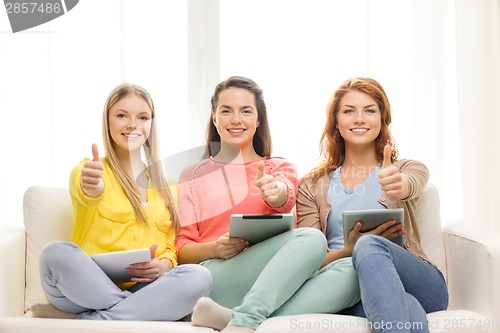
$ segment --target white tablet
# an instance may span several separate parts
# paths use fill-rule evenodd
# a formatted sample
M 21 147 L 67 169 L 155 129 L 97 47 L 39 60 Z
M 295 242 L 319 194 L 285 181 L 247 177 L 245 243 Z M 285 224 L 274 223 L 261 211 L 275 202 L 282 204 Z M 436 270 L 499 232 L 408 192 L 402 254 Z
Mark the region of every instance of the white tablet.
M 294 215 L 290 213 L 285 214 L 232 214 L 230 220 L 230 232 L 229 230 L 230 237 L 236 237 L 245 239 L 252 245 L 277 235 L 293 229 L 294 221 Z
M 108 276 L 115 283 L 131 281 L 132 276 L 125 270 L 130 264 L 144 262 L 149 262 L 151 259 L 150 248 L 141 248 L 143 249 L 126 250 L 92 255 L 91 257 L 97 264 Z
M 395 209 L 383 209 L 365 210 L 345 211 L 342 213 L 343 223 L 344 237 L 347 237 L 348 233 L 353 229 L 355 223 L 358 221 L 362 222 L 361 232 L 366 232 L 376 228 L 377 227 L 387 221 L 393 219 L 398 223 L 404 223 L 404 208 L 397 208 Z M 399 236 L 391 240 L 397 244 L 403 247 L 403 236 Z

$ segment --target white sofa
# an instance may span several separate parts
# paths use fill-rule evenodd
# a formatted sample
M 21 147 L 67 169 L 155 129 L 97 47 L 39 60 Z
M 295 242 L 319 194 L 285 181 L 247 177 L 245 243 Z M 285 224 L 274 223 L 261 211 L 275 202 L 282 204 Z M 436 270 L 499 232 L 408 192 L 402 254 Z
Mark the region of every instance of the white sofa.
M 28 189 L 24 197 L 24 228 L 11 226 L 0 226 L 0 333 L 24 333 L 29 332 L 46 333 L 163 332 L 214 332 L 210 329 L 192 326 L 190 322 L 94 321 L 30 318 L 30 305 L 46 301 L 40 286 L 38 271 L 38 256 L 43 245 L 54 239 L 68 239 L 72 225 L 71 203 L 67 189 L 35 186 Z M 441 227 L 439 212 L 439 198 L 435 187 L 430 184 L 419 202 L 419 215 L 422 243 L 427 253 L 443 271 L 447 277 L 450 295 L 449 310 L 428 314 L 430 333 L 477 332 L 499 332 L 500 296 L 500 235 L 489 230 L 461 225 Z M 330 314 L 305 314 L 270 318 L 257 329 L 257 333 L 288 332 L 292 333 L 333 332 L 347 332 L 370 333 L 366 319 L 356 317 Z

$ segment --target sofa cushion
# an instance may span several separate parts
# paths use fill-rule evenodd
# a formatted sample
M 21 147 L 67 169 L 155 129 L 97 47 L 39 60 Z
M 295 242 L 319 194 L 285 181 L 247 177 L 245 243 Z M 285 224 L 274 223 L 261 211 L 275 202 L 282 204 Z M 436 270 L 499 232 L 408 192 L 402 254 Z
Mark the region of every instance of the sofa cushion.
M 285 316 L 269 318 L 260 325 L 255 333 L 314 333 L 318 332 L 329 333 L 371 333 L 372 326 L 365 318 L 343 315 L 319 314 L 304 314 L 300 315 Z M 429 333 L 492 333 L 497 331 L 491 330 L 494 324 L 492 320 L 487 319 L 483 316 L 471 311 L 463 310 L 448 310 L 427 314 L 429 329 Z
M 498 325 L 495 321 L 473 311 L 467 310 L 447 310 L 427 314 L 429 329 L 429 333 L 451 333 L 455 332 L 480 333 L 498 333 Z
M 440 205 L 439 194 L 434 184 L 428 183 L 417 203 L 417 208 L 416 217 L 418 224 L 421 244 L 425 253 L 431 260 L 441 271 L 445 277 L 447 276 L 446 271 L 446 262 L 440 214 Z
M 39 255 L 44 245 L 54 240 L 69 240 L 70 235 L 73 224 L 73 216 L 71 200 L 68 189 L 38 186 L 34 186 L 27 189 L 24 195 L 23 211 L 24 217 L 24 224 L 27 240 L 25 311 L 28 311 L 31 305 L 37 303 L 46 303 L 47 301 L 41 286 L 39 271 Z
M 3 226 L 0 235 L 0 266 L 3 270 L 0 276 L 0 316 L 16 316 L 24 313 L 24 297 L 25 285 L 24 281 L 25 273 L 25 245 L 26 243 L 24 230 L 20 227 L 16 226 Z
M 16 318 L 0 318 L 0 333 L 66 333 L 70 332 L 85 333 L 135 333 L 139 332 L 156 333 L 206 333 L 215 332 L 213 329 L 193 326 L 190 322 L 143 321 L 97 320 L 54 319 L 18 317 Z

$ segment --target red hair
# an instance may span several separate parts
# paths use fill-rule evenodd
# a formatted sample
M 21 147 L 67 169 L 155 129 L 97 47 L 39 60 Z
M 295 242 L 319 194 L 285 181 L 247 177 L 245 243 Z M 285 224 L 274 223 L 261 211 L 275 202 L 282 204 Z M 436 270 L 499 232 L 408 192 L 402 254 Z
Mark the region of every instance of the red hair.
M 397 159 L 398 153 L 391 135 L 389 127 L 391 120 L 391 108 L 386 94 L 382 86 L 374 79 L 363 77 L 345 80 L 334 93 L 330 99 L 326 109 L 327 120 L 320 141 L 320 152 L 324 160 L 319 166 L 310 172 L 316 180 L 324 173 L 330 174 L 334 170 L 343 164 L 345 157 L 345 143 L 337 127 L 337 115 L 339 111 L 340 103 L 345 94 L 351 91 L 358 91 L 367 94 L 376 101 L 381 113 L 381 130 L 375 141 L 376 151 L 377 157 L 379 161 L 383 161 L 383 149 L 388 142 L 392 148 L 391 163 Z

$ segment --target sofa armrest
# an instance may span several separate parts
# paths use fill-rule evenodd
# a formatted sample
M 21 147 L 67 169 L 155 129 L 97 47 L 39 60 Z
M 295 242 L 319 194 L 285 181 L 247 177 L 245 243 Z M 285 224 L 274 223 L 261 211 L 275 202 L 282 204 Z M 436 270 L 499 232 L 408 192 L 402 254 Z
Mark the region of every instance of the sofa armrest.
M 0 317 L 13 316 L 23 316 L 24 314 L 25 269 L 25 258 L 26 238 L 24 229 L 20 227 L 10 226 L 0 226 L 0 308 Z
M 499 319 L 500 309 L 500 257 L 500 233 L 487 228 L 469 225 L 457 224 L 443 227 L 443 234 L 445 245 L 447 268 L 447 278 L 450 297 L 449 308 L 472 310 L 491 318 Z

